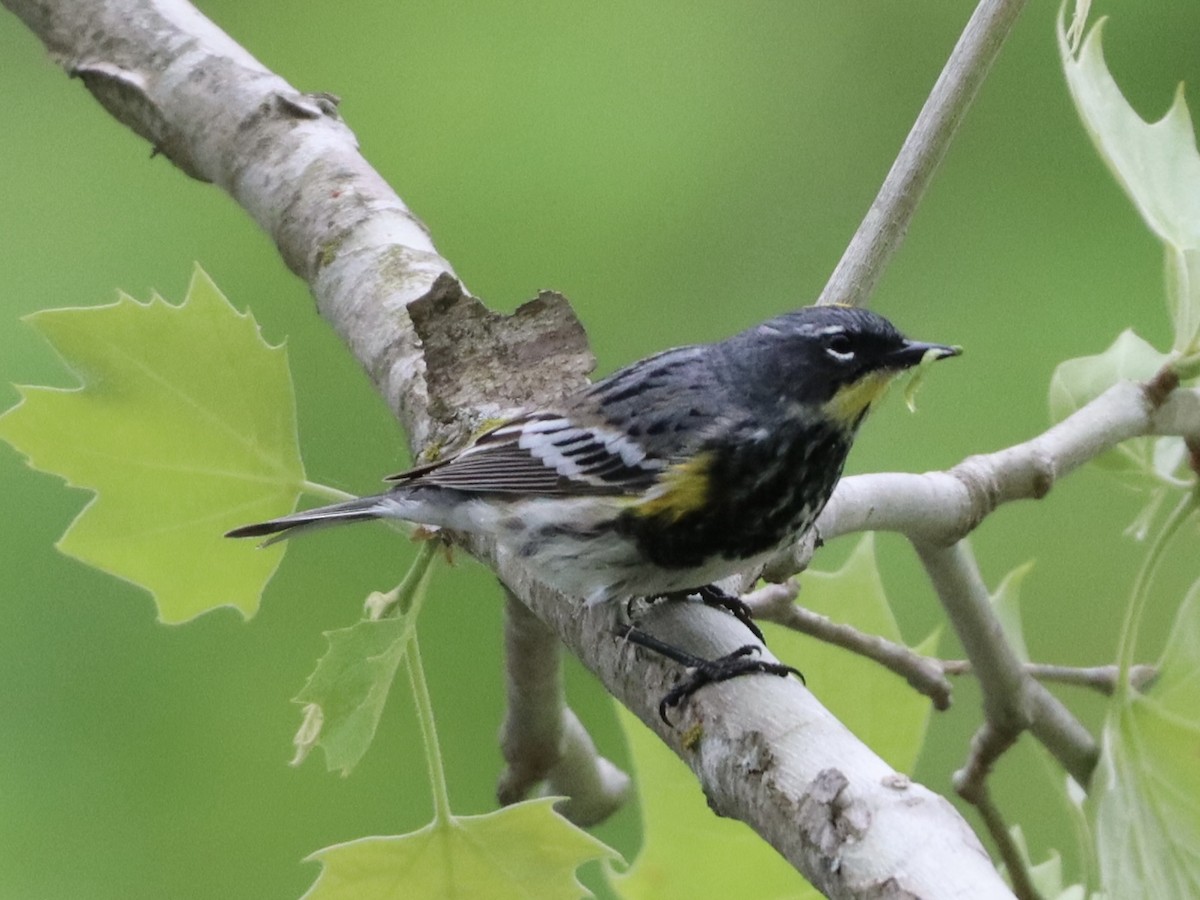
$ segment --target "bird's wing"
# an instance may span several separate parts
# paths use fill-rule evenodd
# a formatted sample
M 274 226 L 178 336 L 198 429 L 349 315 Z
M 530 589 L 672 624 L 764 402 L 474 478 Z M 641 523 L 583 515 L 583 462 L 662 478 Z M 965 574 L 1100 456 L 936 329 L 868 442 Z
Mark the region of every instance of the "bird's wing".
M 623 432 L 603 424 L 577 424 L 570 416 L 540 411 L 515 418 L 487 432 L 455 456 L 388 478 L 399 483 L 424 484 L 483 493 L 510 493 L 532 495 L 562 495 L 584 493 L 633 494 L 650 486 L 668 462 L 648 456 L 643 447 Z
M 556 495 L 584 493 L 638 494 L 654 486 L 668 471 L 693 457 L 715 431 L 726 426 L 735 403 L 723 386 L 714 379 L 705 347 L 682 347 L 651 356 L 606 377 L 552 411 L 543 410 L 519 416 L 483 434 L 458 454 L 389 479 L 404 484 L 429 484 L 475 492 Z

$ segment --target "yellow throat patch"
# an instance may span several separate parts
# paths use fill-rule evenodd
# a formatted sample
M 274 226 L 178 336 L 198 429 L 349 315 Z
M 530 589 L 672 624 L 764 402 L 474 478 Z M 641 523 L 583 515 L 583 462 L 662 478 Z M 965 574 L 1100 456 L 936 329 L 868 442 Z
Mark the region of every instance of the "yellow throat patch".
M 710 484 L 708 471 L 712 458 L 710 453 L 702 453 L 690 459 L 672 466 L 664 473 L 646 498 L 633 506 L 633 512 L 640 517 L 664 516 L 672 522 L 676 522 L 688 513 L 704 507 L 708 499 Z
M 885 369 L 870 372 L 858 380 L 839 389 L 833 397 L 825 403 L 823 408 L 827 416 L 845 427 L 851 427 L 870 406 L 883 396 L 897 372 Z

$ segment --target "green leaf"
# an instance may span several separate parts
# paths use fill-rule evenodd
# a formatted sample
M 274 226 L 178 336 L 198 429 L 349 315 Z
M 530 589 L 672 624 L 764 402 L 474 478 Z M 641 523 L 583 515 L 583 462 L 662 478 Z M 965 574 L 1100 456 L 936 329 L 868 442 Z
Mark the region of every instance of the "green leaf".
M 1193 585 L 1178 612 L 1160 663 L 1158 678 L 1146 693 L 1122 690 L 1114 699 L 1103 731 L 1101 759 L 1093 780 L 1092 798 L 1103 888 L 1109 897 L 1152 897 L 1158 900 L 1190 900 L 1200 895 L 1200 581 Z
M 347 775 L 362 758 L 373 739 L 397 670 L 408 648 L 414 623 L 408 614 L 394 618 L 361 621 L 347 628 L 326 632 L 328 648 L 294 702 L 305 704 L 304 722 L 296 738 L 297 754 L 292 764 L 300 764 L 315 743 L 325 751 L 327 769 Z
M 788 862 L 743 823 L 712 814 L 691 770 L 633 715 L 616 703 L 617 718 L 626 736 L 642 814 L 643 846 L 629 870 L 620 873 L 606 866 L 606 876 L 616 892 L 625 900 L 657 900 L 664 897 L 735 897 L 818 899 L 822 896 L 803 879 Z
M 443 823 L 434 823 L 408 835 L 364 838 L 322 849 L 307 859 L 322 862 L 322 872 L 304 897 L 308 900 L 395 900 L 400 897 L 427 900 L 483 898 L 490 900 L 547 900 L 591 896 L 574 875 L 578 867 L 593 860 L 619 858 L 615 851 L 559 816 L 552 807 L 559 798 L 543 798 L 519 803 L 486 815 L 454 817 Z
M 398 668 L 415 645 L 415 631 L 437 555 L 438 543 L 427 541 L 400 584 L 386 593 L 372 592 L 364 603 L 368 618 L 350 627 L 324 633 L 329 646 L 294 702 L 304 705 L 303 721 L 293 741 L 297 749 L 291 765 L 300 765 L 315 745 L 325 751 L 327 768 L 348 775 L 361 759 L 372 742 Z
M 1107 68 L 1102 49 L 1103 19 L 1090 31 L 1077 55 L 1073 53 L 1059 19 L 1059 45 L 1067 82 L 1082 121 L 1099 152 L 1152 231 L 1167 245 L 1168 301 L 1175 334 L 1174 349 L 1196 348 L 1200 335 L 1200 261 L 1200 156 L 1197 150 L 1193 127 L 1181 87 L 1165 117 L 1154 123 L 1146 123 L 1127 102 Z
M 644 842 L 640 853 L 626 874 L 607 873 L 624 898 L 704 897 L 820 898 L 820 894 L 806 882 L 771 848 L 742 823 L 713 817 L 691 771 L 631 714 L 618 707 L 618 717 L 628 741 L 642 811 Z M 804 670 L 809 687 L 832 712 L 884 759 L 901 771 L 911 771 L 924 740 L 931 703 L 911 689 L 901 678 L 862 657 L 767 623 L 768 641 L 774 653 Z M 807 608 L 898 642 L 901 635 L 887 602 L 875 561 L 873 536 L 863 536 L 843 568 L 833 573 L 807 572 L 801 578 L 800 602 Z M 916 650 L 931 653 L 938 638 L 935 632 Z
M 1158 351 L 1128 328 L 1101 354 L 1068 360 L 1058 365 L 1052 376 L 1049 389 L 1049 404 L 1052 421 L 1060 421 L 1078 410 L 1120 381 L 1143 381 L 1154 375 L 1167 361 L 1167 355 Z M 1144 437 L 1128 440 L 1094 459 L 1095 464 L 1138 483 L 1148 479 L 1156 483 L 1171 482 L 1161 469 L 1172 445 L 1181 446 L 1181 439 Z
M 1057 850 L 1049 850 L 1046 860 L 1040 863 L 1034 863 L 1030 855 L 1020 826 L 1013 826 L 1009 831 L 1028 872 L 1031 881 L 1039 896 L 1048 900 L 1084 900 L 1086 893 L 1084 886 L 1080 884 L 1064 886 L 1063 881 L 1061 856 Z
M 1025 578 L 1033 568 L 1033 562 L 1029 562 L 1011 571 L 1004 579 L 990 599 L 1005 634 L 1017 657 L 1023 662 L 1030 662 L 1030 657 L 1024 637 L 1020 603 L 1020 590 Z
M 122 294 L 116 303 L 102 307 L 47 310 L 27 317 L 81 380 L 80 388 L 22 387 L 22 401 L 0 417 L 0 434 L 35 466 L 96 494 L 58 542 L 61 552 L 152 592 L 162 622 L 179 623 L 222 605 L 234 606 L 247 618 L 256 612 L 263 589 L 282 557 L 282 547 L 263 550 L 221 537 L 228 528 L 290 511 L 305 477 L 297 445 L 293 392 L 284 348 L 265 344 L 251 315 L 237 313 L 198 266 L 183 304 L 173 307 L 157 296 L 144 305 Z
M 817 640 L 768 624 L 770 646 L 777 656 L 803 670 L 809 688 L 840 721 L 898 771 L 911 772 L 924 740 L 931 710 L 929 699 L 913 691 L 905 681 L 870 660 Z M 800 576 L 799 603 L 809 610 L 901 644 L 903 640 L 888 602 L 876 562 L 873 535 L 868 533 L 860 540 L 842 568 L 834 572 L 809 571 Z M 938 639 L 936 631 L 914 648 L 919 653 L 932 653 Z

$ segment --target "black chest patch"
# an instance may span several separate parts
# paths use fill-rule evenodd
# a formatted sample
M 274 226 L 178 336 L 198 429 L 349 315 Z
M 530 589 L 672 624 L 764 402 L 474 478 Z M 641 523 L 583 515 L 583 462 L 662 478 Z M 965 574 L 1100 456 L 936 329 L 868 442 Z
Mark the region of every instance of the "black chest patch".
M 708 449 L 712 460 L 706 472 L 708 478 L 707 503 L 680 516 L 623 514 L 616 524 L 619 530 L 635 539 L 639 549 L 652 563 L 667 568 L 693 568 L 717 556 L 732 560 L 748 558 L 769 550 L 808 529 L 826 504 L 842 471 L 850 446 L 851 436 L 826 424 L 796 423 L 790 428 L 761 440 L 747 439 Z

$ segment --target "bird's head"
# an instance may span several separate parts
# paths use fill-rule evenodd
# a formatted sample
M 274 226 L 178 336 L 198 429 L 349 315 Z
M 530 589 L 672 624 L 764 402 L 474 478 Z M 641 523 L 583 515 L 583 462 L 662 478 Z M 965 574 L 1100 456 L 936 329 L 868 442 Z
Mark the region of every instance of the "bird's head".
M 960 354 L 960 348 L 911 340 L 903 336 L 886 318 L 867 310 L 842 306 L 812 306 L 779 316 L 740 334 L 728 342 L 728 350 L 738 366 L 750 367 L 757 375 L 746 382 L 756 385 L 763 395 L 753 398 L 760 402 L 780 403 L 804 411 L 817 411 L 842 428 L 853 430 L 896 375 L 921 363 L 928 356 L 936 360 Z

